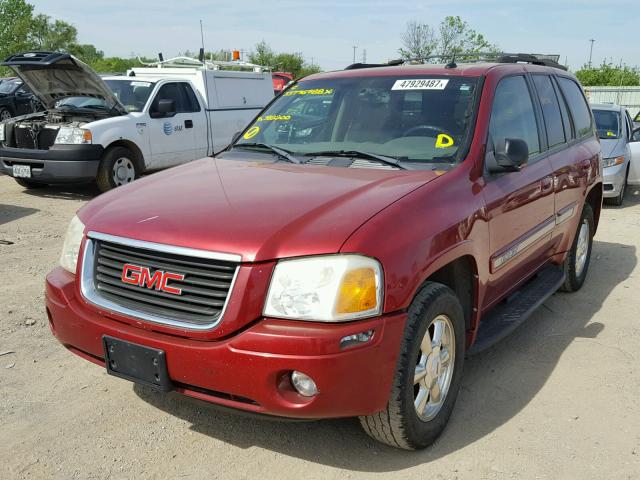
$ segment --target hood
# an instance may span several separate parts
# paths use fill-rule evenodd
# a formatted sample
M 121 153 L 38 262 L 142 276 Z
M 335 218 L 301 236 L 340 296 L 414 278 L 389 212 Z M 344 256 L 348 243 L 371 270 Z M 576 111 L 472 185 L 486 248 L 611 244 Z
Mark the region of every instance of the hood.
M 59 100 L 70 97 L 89 97 L 103 99 L 109 107 L 125 115 L 126 110 L 103 80 L 87 65 L 71 55 L 63 53 L 37 52 L 29 52 L 11 56 L 0 65 L 11 67 L 22 80 L 48 109 L 52 109 Z
M 625 154 L 624 143 L 621 138 L 617 139 L 606 139 L 600 139 L 601 145 L 601 150 L 602 158 L 610 158 L 619 156 Z
M 240 255 L 245 262 L 260 261 L 297 256 L 339 252 L 342 245 L 356 229 L 377 213 L 398 199 L 437 177 L 433 171 L 391 171 L 258 162 L 207 158 L 155 174 L 95 198 L 78 212 L 88 231 L 95 231 L 134 239 Z

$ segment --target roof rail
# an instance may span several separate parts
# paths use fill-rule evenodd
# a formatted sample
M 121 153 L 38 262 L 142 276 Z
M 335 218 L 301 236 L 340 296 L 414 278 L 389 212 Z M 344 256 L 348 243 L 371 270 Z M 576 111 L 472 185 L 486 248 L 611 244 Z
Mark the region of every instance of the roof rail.
M 462 63 L 484 62 L 505 63 L 527 63 L 558 68 L 567 71 L 566 67 L 558 63 L 559 55 L 528 54 L 518 53 L 518 54 L 499 52 L 460 52 L 458 53 L 443 55 L 431 55 L 419 58 L 392 60 L 385 64 L 375 64 L 355 63 L 345 68 L 345 70 L 380 67 L 401 65 L 406 64 L 423 64 L 431 60 L 441 59 L 446 63 L 448 68 L 456 68 L 456 60 Z
M 528 63 L 536 65 L 546 66 L 561 69 L 566 71 L 568 68 L 558 63 L 558 61 L 553 57 L 557 58 L 560 56 L 548 55 L 524 54 L 523 53 L 511 54 L 503 53 L 498 57 L 497 62 L 500 63 Z

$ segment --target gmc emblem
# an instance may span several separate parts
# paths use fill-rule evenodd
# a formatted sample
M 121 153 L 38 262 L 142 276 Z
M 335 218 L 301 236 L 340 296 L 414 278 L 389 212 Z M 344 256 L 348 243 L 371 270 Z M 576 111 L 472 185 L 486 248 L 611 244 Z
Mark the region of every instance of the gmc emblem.
M 121 275 L 121 282 L 128 284 L 153 289 L 167 293 L 177 295 L 181 295 L 182 291 L 180 288 L 172 287 L 167 284 L 171 280 L 184 280 L 185 275 L 161 271 L 157 270 L 152 274 L 149 268 L 131 264 L 124 264 Z

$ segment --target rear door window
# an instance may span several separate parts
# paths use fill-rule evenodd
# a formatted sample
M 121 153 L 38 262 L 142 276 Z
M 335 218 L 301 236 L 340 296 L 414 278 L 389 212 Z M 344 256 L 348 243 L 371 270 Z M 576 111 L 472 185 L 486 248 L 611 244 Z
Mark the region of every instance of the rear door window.
M 530 157 L 540 152 L 539 134 L 533 104 L 527 83 L 524 76 L 513 76 L 501 80 L 496 89 L 493 104 L 489 129 L 494 144 L 507 138 L 526 140 L 528 145 Z
M 189 84 L 185 83 L 179 83 L 180 87 L 182 91 L 185 101 L 185 112 L 200 112 L 200 106 L 195 94 L 192 88 Z
M 566 136 L 563 121 L 557 97 L 549 76 L 541 75 L 533 75 L 533 79 L 538 95 L 541 104 L 549 149 L 566 142 Z
M 568 78 L 562 77 L 558 77 L 558 82 L 563 93 L 566 99 L 573 118 L 574 125 L 577 138 L 582 138 L 589 135 L 593 132 L 593 126 L 591 113 L 583 93 L 581 89 L 576 82 Z

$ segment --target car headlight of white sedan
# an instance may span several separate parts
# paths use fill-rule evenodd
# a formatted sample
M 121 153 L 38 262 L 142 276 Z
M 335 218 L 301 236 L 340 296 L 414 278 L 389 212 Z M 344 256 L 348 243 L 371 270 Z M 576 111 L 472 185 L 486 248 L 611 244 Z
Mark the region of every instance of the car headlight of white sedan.
M 78 217 L 74 216 L 69 225 L 63 246 L 62 253 L 60 259 L 60 264 L 63 268 L 72 273 L 75 274 L 76 272 L 78 257 L 85 227 Z
M 353 254 L 340 254 L 281 260 L 277 263 L 271 281 L 264 308 L 263 314 L 268 317 L 327 322 L 339 322 L 374 316 L 382 313 L 382 268 L 378 261 L 369 257 Z
M 623 156 L 619 156 L 617 157 L 607 158 L 603 158 L 602 163 L 603 168 L 605 168 L 613 166 L 620 165 L 624 163 L 625 157 Z

